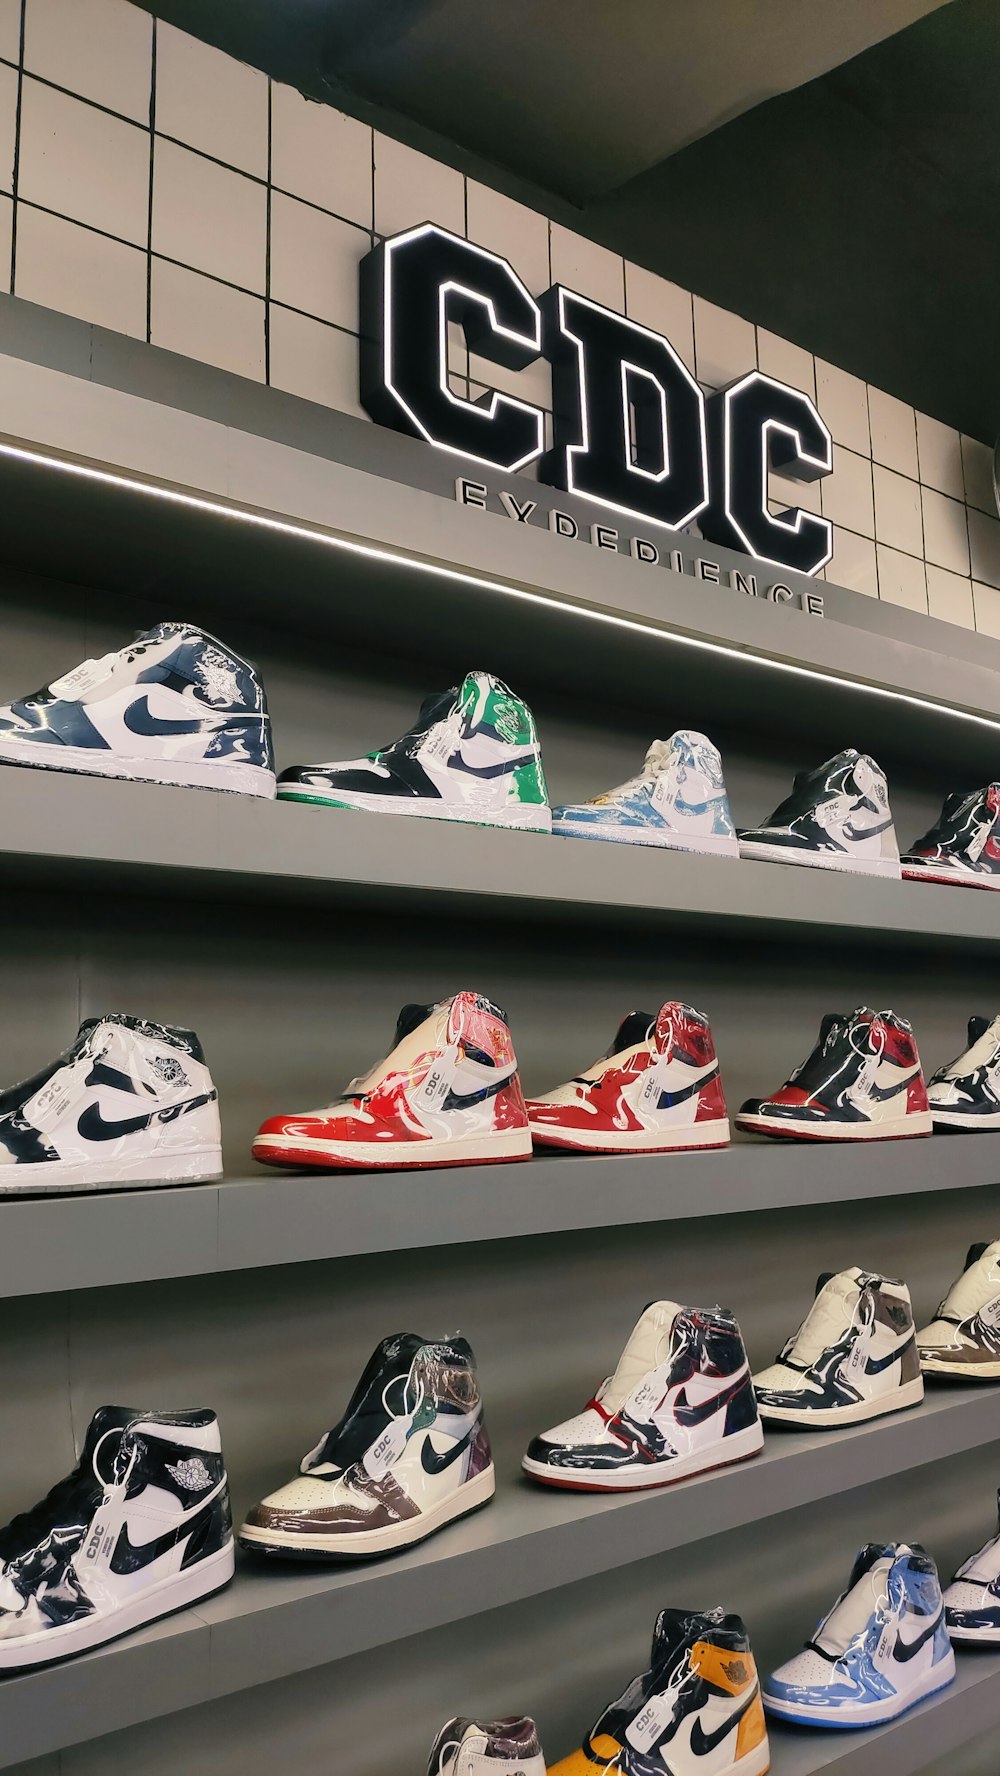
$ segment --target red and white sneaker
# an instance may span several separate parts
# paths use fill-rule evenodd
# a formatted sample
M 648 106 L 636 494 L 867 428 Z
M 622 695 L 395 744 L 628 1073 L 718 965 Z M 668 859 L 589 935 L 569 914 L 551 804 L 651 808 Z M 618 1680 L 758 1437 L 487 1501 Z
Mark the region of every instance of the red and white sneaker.
M 254 1158 L 265 1163 L 295 1167 L 387 1169 L 530 1159 L 531 1139 L 510 1031 L 504 1012 L 481 995 L 463 991 L 435 1006 L 407 1005 L 398 1017 L 393 1051 L 366 1076 L 351 1081 L 342 1096 L 325 1108 L 276 1116 L 264 1122 L 253 1145 Z
M 711 1029 L 704 1014 L 680 1002 L 667 1002 L 656 1016 L 634 1011 L 622 1021 L 609 1053 L 579 1076 L 544 1096 L 527 1101 L 530 1132 L 536 1145 L 606 1153 L 657 1152 L 725 1146 L 731 1134 Z
M 932 1119 L 918 1051 L 910 1023 L 890 1010 L 875 1012 L 861 1006 L 849 1016 L 833 1013 L 824 1017 L 816 1047 L 780 1089 L 767 1098 L 746 1100 L 735 1119 L 738 1129 L 773 1136 L 831 1140 L 883 1140 L 931 1134 Z

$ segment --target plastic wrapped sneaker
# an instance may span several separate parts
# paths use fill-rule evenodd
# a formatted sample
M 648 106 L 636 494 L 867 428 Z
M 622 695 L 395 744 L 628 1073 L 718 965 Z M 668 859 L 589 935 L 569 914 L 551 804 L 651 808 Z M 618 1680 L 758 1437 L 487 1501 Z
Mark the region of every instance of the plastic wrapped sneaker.
M 796 774 L 791 794 L 760 827 L 739 831 L 739 850 L 742 857 L 900 878 L 900 859 L 884 774 L 872 758 L 848 748 L 815 770 Z
M 986 1131 L 1000 1129 L 1000 1015 L 991 1019 L 977 1015 L 968 1021 L 968 1046 L 958 1057 L 936 1071 L 928 1083 L 928 1100 L 934 1128 L 939 1131 Z
M 738 846 L 729 806 L 720 753 L 704 735 L 690 730 L 678 730 L 667 741 L 657 740 L 650 746 L 641 771 L 621 785 L 584 803 L 563 805 L 552 809 L 552 823 L 555 834 L 738 857 Z
M 737 1128 L 774 1137 L 837 1141 L 884 1140 L 932 1134 L 932 1119 L 917 1046 L 910 1024 L 889 1009 L 877 1013 L 860 1006 L 850 1016 L 834 1013 L 823 1018 L 816 1047 L 780 1089 L 767 1098 L 746 1100 L 735 1119 Z
M 820 1625 L 807 1647 L 764 1680 L 763 1703 L 768 1714 L 804 1725 L 846 1729 L 873 1726 L 890 1721 L 955 1680 L 955 1661 L 946 1626 L 942 1594 L 934 1561 L 917 1544 L 869 1544 L 859 1552 L 846 1590 Z
M 460 686 L 425 698 L 415 725 L 398 739 L 361 759 L 299 766 L 281 772 L 277 792 L 280 799 L 377 812 L 403 814 L 544 832 L 551 831 L 551 817 L 537 733 L 530 709 L 502 681 L 483 671 L 469 672 Z
M 427 1776 L 492 1776 L 546 1776 L 546 1768 L 535 1723 L 527 1716 L 481 1721 L 458 1717 L 445 1724 L 435 1741 L 428 1761 Z
M 786 1343 L 775 1363 L 753 1376 L 760 1415 L 764 1421 L 823 1429 L 864 1421 L 919 1404 L 924 1396 L 909 1293 L 904 1283 L 855 1268 L 818 1278 L 815 1300 L 801 1326 Z
M 1000 782 L 994 782 L 970 793 L 957 792 L 946 796 L 938 821 L 924 837 L 916 841 L 901 859 L 902 873 L 906 879 L 1000 890 L 1000 831 L 997 826 L 1000 813 Z
M 941 1303 L 932 1323 L 917 1333 L 917 1345 L 924 1374 L 963 1380 L 1000 1381 L 1000 1240 L 973 1244 L 966 1255 L 965 1267 Z
M 646 1012 L 632 1012 L 623 1020 L 607 1055 L 566 1084 L 527 1102 L 529 1125 L 535 1146 L 617 1154 L 725 1147 L 731 1137 L 725 1099 L 710 1026 L 706 1015 L 680 1002 L 666 1002 L 655 1017 Z
M 1000 1645 L 1000 1530 L 978 1552 L 960 1566 L 951 1583 L 944 1592 L 945 1622 L 950 1639 L 956 1643 L 976 1643 L 986 1645 Z M 1000 1493 L 998 1493 L 998 1515 L 1000 1515 Z

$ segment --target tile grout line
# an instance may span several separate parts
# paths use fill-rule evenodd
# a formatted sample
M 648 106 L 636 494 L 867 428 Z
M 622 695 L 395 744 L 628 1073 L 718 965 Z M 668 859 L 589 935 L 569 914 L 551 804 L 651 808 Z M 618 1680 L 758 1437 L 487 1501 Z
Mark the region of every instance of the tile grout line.
M 149 112 L 149 130 L 150 134 L 147 233 L 146 320 L 146 343 L 152 343 L 152 282 L 153 260 L 152 242 L 153 238 L 153 206 L 155 163 L 155 139 L 157 68 L 157 20 L 155 15 L 152 20 L 150 97 Z
M 265 221 L 264 325 L 264 381 L 266 386 L 271 386 L 271 334 L 270 325 L 271 301 L 272 208 L 272 126 L 273 118 L 272 99 L 273 83 L 269 76 L 267 82 L 267 171 Z
M 20 0 L 18 81 L 15 117 L 15 137 L 12 182 L 11 243 L 9 291 L 13 295 L 15 289 L 16 251 L 20 165 L 21 130 L 26 22 L 26 0 Z

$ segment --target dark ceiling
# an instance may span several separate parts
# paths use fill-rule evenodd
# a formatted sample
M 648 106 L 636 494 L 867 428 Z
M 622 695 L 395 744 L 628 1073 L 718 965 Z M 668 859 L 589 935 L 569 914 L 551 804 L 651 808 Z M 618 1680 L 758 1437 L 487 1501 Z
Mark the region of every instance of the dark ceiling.
M 444 0 L 140 0 L 162 17 L 297 86 L 493 182 L 657 271 L 795 341 L 987 442 L 1000 433 L 1000 335 L 995 319 L 1000 270 L 1000 0 L 703 0 L 512 0 L 494 7 Z

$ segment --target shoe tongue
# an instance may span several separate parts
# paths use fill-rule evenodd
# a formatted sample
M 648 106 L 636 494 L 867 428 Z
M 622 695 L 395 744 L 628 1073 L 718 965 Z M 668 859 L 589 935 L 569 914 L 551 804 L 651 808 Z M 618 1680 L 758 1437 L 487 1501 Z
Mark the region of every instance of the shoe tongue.
M 413 1004 L 404 1005 L 397 1018 L 393 1043 L 393 1048 L 397 1045 L 422 1024 L 434 1008 L 433 1004 Z
M 650 1028 L 655 1024 L 655 1015 L 639 1011 L 632 1011 L 624 1018 L 619 1026 L 611 1046 L 608 1051 L 609 1057 L 620 1053 L 645 1041 Z
M 420 1054 L 438 1045 L 446 1036 L 447 1016 L 452 1000 L 446 1000 L 434 1005 L 409 1004 L 403 1007 L 397 1020 L 392 1049 L 386 1057 L 372 1064 L 366 1073 L 351 1081 L 342 1094 L 346 1097 L 372 1093 L 388 1074 L 404 1071 L 415 1063 Z
M 91 1465 L 101 1440 L 110 1432 L 123 1430 L 130 1424 L 149 1415 L 144 1410 L 111 1405 L 98 1408 L 88 1427 L 80 1457 L 80 1464 L 85 1469 Z M 105 1461 L 102 1455 L 101 1464 L 102 1472 L 105 1477 L 110 1473 L 111 1461 Z
M 671 1331 L 676 1317 L 682 1310 L 679 1304 L 665 1300 L 651 1303 L 644 1310 L 626 1344 L 614 1373 L 603 1393 L 601 1403 L 606 1411 L 617 1412 L 644 1376 L 663 1361 L 669 1351 Z
M 394 1334 L 382 1340 L 370 1357 L 342 1418 L 305 1459 L 303 1469 L 308 1472 L 327 1462 L 342 1471 L 360 1460 L 388 1423 L 402 1408 L 402 1387 L 396 1387 L 389 1399 L 390 1411 L 383 1400 L 392 1383 L 404 1380 L 409 1373 L 415 1356 L 427 1341 L 415 1333 Z
M 863 1568 L 856 1578 L 852 1573 L 852 1582 L 843 1599 L 836 1604 L 815 1636 L 814 1644 L 823 1652 L 836 1658 L 844 1653 L 858 1634 L 863 1632 L 880 1598 L 885 1596 L 888 1577 L 896 1554 L 896 1549 L 882 1550 L 872 1545 L 863 1550 L 855 1566 L 855 1574 L 859 1566 Z
M 838 1342 L 851 1318 L 861 1292 L 858 1281 L 862 1273 L 858 1266 L 821 1279 L 813 1305 L 796 1335 L 788 1356 L 797 1365 L 807 1368 L 831 1345 Z
M 831 1032 L 847 1025 L 851 1020 L 847 1014 L 837 1013 L 829 1013 L 824 1016 L 821 1022 L 819 1034 L 819 1045 L 823 1046 Z
M 650 1663 L 651 1671 L 655 1673 L 676 1657 L 677 1652 L 720 1628 L 726 1617 L 721 1606 L 703 1612 L 698 1612 L 667 1608 L 660 1611 L 654 1627 Z
M 669 762 L 673 749 L 673 738 L 666 740 L 654 740 L 650 746 L 645 757 L 643 775 L 656 775 Z
M 969 1019 L 968 1028 L 968 1045 L 971 1047 L 985 1035 L 994 1021 L 984 1016 L 974 1016 Z
M 967 1255 L 965 1269 L 949 1291 L 942 1305 L 943 1314 L 948 1318 L 960 1321 L 972 1316 L 990 1299 L 998 1293 L 997 1285 L 988 1281 L 988 1273 L 1000 1258 L 1000 1239 L 989 1242 L 977 1242 L 971 1246 Z

